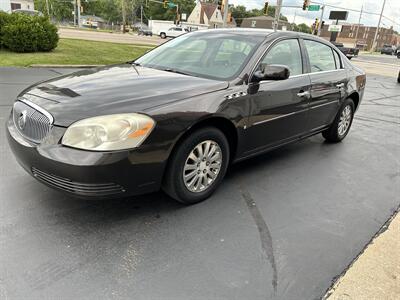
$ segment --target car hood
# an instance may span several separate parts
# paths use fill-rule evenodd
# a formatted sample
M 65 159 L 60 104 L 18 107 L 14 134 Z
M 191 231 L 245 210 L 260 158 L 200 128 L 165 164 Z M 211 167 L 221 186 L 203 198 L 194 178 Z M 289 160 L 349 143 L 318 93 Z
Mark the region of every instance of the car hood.
M 138 112 L 144 112 L 152 108 L 185 99 L 197 95 L 211 92 L 227 88 L 229 84 L 225 82 L 206 79 L 142 67 L 135 67 L 130 64 L 123 64 L 99 68 L 84 70 L 36 84 L 23 91 L 20 96 L 43 108 L 53 115 L 55 125 L 62 126 L 68 126 L 75 121 L 93 116 L 119 113 Z

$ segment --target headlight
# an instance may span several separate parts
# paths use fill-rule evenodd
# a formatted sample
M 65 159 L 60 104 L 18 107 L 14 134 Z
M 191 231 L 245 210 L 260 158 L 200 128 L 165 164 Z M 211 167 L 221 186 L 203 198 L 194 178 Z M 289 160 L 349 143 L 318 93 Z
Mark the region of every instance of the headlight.
M 62 139 L 62 144 L 68 146 L 81 149 L 90 150 L 103 151 L 120 150 L 138 147 L 147 137 L 151 133 L 155 123 L 153 119 L 145 115 L 134 113 L 129 114 L 123 114 L 109 115 L 90 118 L 78 121 L 70 126 L 66 131 Z

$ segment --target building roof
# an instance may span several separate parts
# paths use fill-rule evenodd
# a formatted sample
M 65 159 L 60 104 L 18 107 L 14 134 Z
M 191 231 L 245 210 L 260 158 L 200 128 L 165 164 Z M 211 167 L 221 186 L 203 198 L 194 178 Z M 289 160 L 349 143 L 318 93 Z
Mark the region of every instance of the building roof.
M 204 21 L 204 14 L 206 15 L 209 20 L 217 8 L 218 7 L 217 4 L 213 3 L 204 2 L 200 2 L 201 7 L 200 16 L 200 23 L 202 24 L 206 23 Z

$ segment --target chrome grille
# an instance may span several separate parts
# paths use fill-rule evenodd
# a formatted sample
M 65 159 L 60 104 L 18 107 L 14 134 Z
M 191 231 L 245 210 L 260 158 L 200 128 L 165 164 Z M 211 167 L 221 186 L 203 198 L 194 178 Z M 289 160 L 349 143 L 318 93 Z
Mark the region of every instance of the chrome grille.
M 43 110 L 38 108 L 34 105 L 28 105 L 27 103 L 20 101 L 16 101 L 13 107 L 13 120 L 16 127 L 21 134 L 26 138 L 36 143 L 40 143 L 49 133 L 52 125 L 52 120 L 51 116 Z

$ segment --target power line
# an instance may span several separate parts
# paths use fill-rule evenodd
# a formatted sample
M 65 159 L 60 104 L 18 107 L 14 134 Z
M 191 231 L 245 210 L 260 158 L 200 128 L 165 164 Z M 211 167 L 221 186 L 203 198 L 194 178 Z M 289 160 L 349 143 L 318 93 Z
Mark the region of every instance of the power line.
M 350 11 L 359 13 L 362 11 L 355 9 L 351 9 L 343 7 L 327 4 L 319 2 L 313 1 L 310 2 L 315 4 L 322 5 L 323 5 L 334 8 L 341 9 L 348 11 Z M 375 15 L 380 16 L 381 14 L 379 13 L 371 12 L 363 10 L 362 13 L 365 14 Z M 400 23 L 399 23 L 395 21 L 390 18 L 383 15 L 382 16 L 382 17 L 387 19 L 395 24 L 400 26 Z

